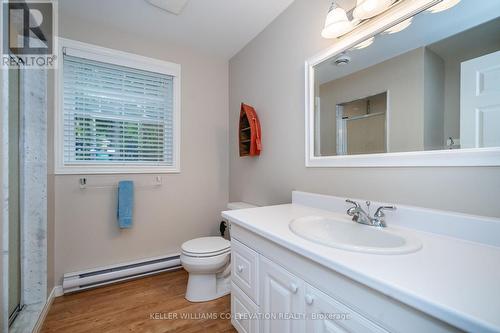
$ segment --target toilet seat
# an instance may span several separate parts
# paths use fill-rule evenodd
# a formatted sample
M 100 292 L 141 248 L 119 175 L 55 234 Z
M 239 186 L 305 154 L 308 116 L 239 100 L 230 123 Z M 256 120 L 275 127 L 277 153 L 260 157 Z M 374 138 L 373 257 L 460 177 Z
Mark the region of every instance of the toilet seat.
M 182 244 L 181 248 L 184 255 L 191 257 L 211 257 L 220 255 L 225 254 L 230 252 L 230 242 L 222 237 L 203 237 L 201 238 L 197 238 L 186 242 Z
M 213 257 L 224 254 L 230 253 L 230 249 L 228 249 L 226 250 L 217 252 L 205 253 L 199 254 L 201 253 L 195 253 L 183 251 L 181 252 L 186 256 L 191 257 L 195 257 L 204 258 Z

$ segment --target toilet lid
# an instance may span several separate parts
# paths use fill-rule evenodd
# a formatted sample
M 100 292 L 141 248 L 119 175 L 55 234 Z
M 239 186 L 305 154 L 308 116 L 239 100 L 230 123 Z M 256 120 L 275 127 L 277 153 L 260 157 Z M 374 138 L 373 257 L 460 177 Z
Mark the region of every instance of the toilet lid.
M 204 237 L 190 240 L 182 244 L 181 248 L 183 252 L 192 254 L 196 254 L 207 255 L 212 254 L 214 255 L 229 249 L 230 247 L 230 242 L 222 237 Z

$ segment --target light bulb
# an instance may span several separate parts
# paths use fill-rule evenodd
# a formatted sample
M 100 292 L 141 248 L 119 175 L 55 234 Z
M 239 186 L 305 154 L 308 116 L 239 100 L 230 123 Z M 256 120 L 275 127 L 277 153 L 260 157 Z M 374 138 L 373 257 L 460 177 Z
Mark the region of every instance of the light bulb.
M 395 0 L 357 0 L 357 3 L 353 13 L 353 17 L 361 20 L 370 18 L 375 16 L 383 12 L 389 8 Z
M 353 24 L 348 20 L 347 15 L 344 9 L 338 7 L 331 9 L 328 14 L 326 19 L 324 28 L 321 35 L 325 38 L 336 38 L 345 34 L 353 29 Z
M 453 7 L 458 4 L 461 0 L 443 0 L 443 1 L 439 3 L 428 9 L 428 11 L 432 13 L 436 13 L 444 11 Z
M 385 34 L 390 34 L 397 33 L 402 31 L 411 25 L 413 20 L 413 17 L 399 23 L 388 29 L 383 32 Z

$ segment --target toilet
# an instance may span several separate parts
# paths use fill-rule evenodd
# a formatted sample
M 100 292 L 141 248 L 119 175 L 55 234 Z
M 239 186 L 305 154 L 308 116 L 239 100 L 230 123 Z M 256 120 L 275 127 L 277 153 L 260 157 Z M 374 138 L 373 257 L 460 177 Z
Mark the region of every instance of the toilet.
M 213 237 L 203 237 L 190 240 L 183 243 L 181 247 L 181 253 L 180 258 L 182 266 L 189 274 L 185 298 L 189 301 L 194 302 L 203 302 L 213 300 L 226 295 L 230 293 L 230 276 L 231 272 L 230 261 L 230 253 L 231 251 L 230 242 L 224 238 L 219 236 Z M 242 202 L 233 202 L 228 204 L 228 210 L 253 208 L 257 206 Z

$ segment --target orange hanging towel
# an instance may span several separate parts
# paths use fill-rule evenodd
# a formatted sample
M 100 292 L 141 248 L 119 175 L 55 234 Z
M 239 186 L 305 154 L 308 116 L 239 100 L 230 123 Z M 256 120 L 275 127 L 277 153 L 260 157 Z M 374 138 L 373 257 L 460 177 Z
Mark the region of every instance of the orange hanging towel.
M 261 129 L 259 120 L 257 114 L 255 110 L 252 106 L 242 103 L 241 107 L 239 123 L 239 146 L 240 156 L 259 156 L 262 149 L 261 136 Z

